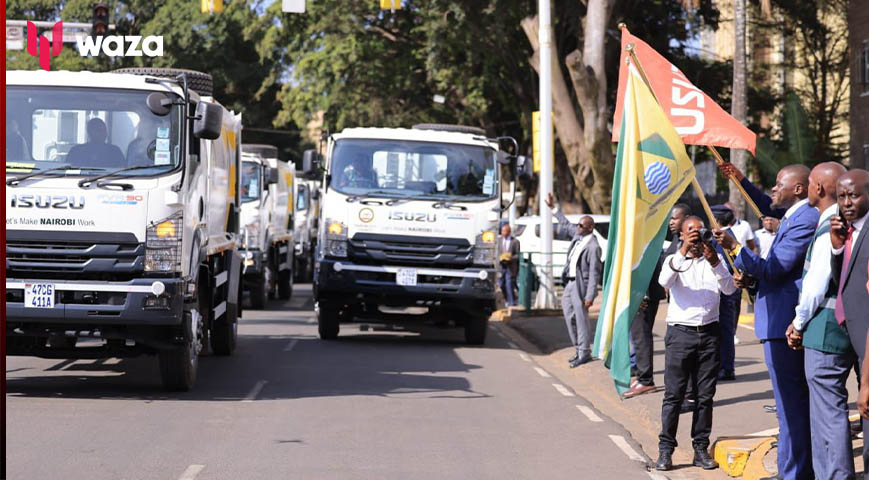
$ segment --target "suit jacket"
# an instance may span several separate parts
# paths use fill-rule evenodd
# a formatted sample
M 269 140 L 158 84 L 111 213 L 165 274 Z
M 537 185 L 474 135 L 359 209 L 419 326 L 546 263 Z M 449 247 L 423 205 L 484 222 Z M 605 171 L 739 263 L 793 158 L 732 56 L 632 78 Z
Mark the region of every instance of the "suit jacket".
M 520 244 L 519 240 L 511 236 L 509 250 L 501 253 L 511 253 L 511 260 L 508 262 L 502 262 L 502 267 L 508 270 L 514 278 L 518 275 L 520 255 Z M 503 243 L 503 237 L 499 237 L 499 241 Z
M 806 253 L 814 235 L 820 215 L 816 209 L 805 204 L 782 222 L 766 260 L 747 248 L 742 248 L 735 260 L 736 267 L 751 276 L 757 279 L 758 285 L 755 313 L 755 333 L 760 340 L 774 339 L 784 339 L 787 327 L 793 319 L 795 309 L 798 302 Z M 783 217 L 786 210 L 771 208 L 769 197 L 745 179 L 742 183 L 747 192 L 765 215 Z
M 843 265 L 844 253 L 832 256 L 832 281 L 834 288 L 839 289 L 842 269 L 846 267 L 846 275 L 841 293 L 845 313 L 846 325 L 853 347 L 861 359 L 865 358 L 866 340 L 866 333 L 869 326 L 869 292 L 867 292 L 869 278 L 869 220 L 863 226 L 856 242 L 852 247 L 851 257 L 848 265 Z
M 579 291 L 579 296 L 584 300 L 593 301 L 597 292 L 597 287 L 602 277 L 602 251 L 596 238 L 592 232 L 592 237 L 580 255 L 577 263 L 575 284 Z M 578 225 L 572 223 L 560 212 L 555 212 L 554 216 L 559 222 L 555 229 L 555 238 L 572 238 L 571 243 L 568 249 L 567 261 L 569 261 L 570 252 L 581 239 L 579 232 Z M 566 285 L 568 281 L 569 265 L 565 265 L 562 271 L 562 281 Z

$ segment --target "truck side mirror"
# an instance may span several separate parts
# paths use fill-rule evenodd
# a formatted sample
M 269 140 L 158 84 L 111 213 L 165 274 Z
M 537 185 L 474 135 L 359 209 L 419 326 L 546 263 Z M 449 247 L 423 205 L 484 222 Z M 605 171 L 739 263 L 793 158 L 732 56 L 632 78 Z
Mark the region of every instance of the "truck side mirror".
M 202 101 L 197 104 L 193 128 L 193 133 L 195 137 L 208 140 L 214 140 L 220 137 L 222 126 L 222 108 L 218 105 Z
M 319 200 L 320 198 L 320 192 L 319 188 L 316 188 L 312 190 L 311 198 L 314 200 Z
M 271 167 L 266 167 L 265 174 L 265 184 L 267 185 L 278 184 L 278 169 Z
M 314 173 L 318 166 L 320 162 L 320 156 L 316 150 L 311 149 L 303 151 L 302 166 L 302 171 L 304 175 L 310 175 Z
M 517 178 L 527 178 L 533 176 L 533 164 L 529 157 L 522 155 L 517 156 L 516 167 Z

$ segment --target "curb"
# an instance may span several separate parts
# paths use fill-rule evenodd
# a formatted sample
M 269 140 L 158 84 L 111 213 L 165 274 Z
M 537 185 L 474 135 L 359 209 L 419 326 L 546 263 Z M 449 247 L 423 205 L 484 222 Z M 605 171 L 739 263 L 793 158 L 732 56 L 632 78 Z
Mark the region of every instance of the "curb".
M 737 477 L 742 476 L 744 480 L 754 480 L 773 476 L 774 473 L 766 471 L 762 461 L 771 448 L 777 437 L 725 437 L 716 440 L 713 447 L 714 451 L 714 459 L 718 462 L 721 469 L 731 477 Z

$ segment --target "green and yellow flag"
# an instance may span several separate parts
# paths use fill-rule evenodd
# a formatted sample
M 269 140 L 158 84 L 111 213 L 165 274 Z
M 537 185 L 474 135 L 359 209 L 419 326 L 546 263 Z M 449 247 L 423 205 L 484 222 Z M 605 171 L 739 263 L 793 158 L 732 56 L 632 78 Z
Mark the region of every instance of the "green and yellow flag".
M 651 278 L 662 248 L 671 209 L 695 175 L 694 167 L 686 153 L 685 146 L 666 115 L 636 70 L 631 66 L 624 95 L 624 103 L 613 183 L 611 219 L 604 272 L 603 299 L 595 336 L 594 355 L 604 360 L 620 394 L 630 387 L 629 329 L 650 282 L 658 280 Z

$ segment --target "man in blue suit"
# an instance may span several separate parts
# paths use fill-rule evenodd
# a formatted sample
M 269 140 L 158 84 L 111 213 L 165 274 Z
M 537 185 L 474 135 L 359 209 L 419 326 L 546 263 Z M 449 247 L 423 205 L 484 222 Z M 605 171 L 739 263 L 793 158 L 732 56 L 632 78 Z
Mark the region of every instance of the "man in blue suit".
M 779 171 L 771 199 L 749 181 L 730 162 L 719 166 L 723 174 L 736 177 L 764 215 L 783 219 L 767 259 L 738 244 L 731 236 L 718 232 L 717 237 L 722 246 L 734 255 L 736 267 L 745 275 L 740 286 L 752 287 L 756 282 L 755 332 L 762 343 L 775 397 L 779 425 L 778 452 L 779 477 L 789 480 L 814 479 L 812 460 L 809 413 L 809 394 L 804 367 L 804 351 L 790 349 L 786 340 L 786 329 L 793 319 L 795 308 L 798 302 L 805 257 L 819 220 L 819 212 L 807 203 L 809 169 L 802 165 L 791 165 Z

